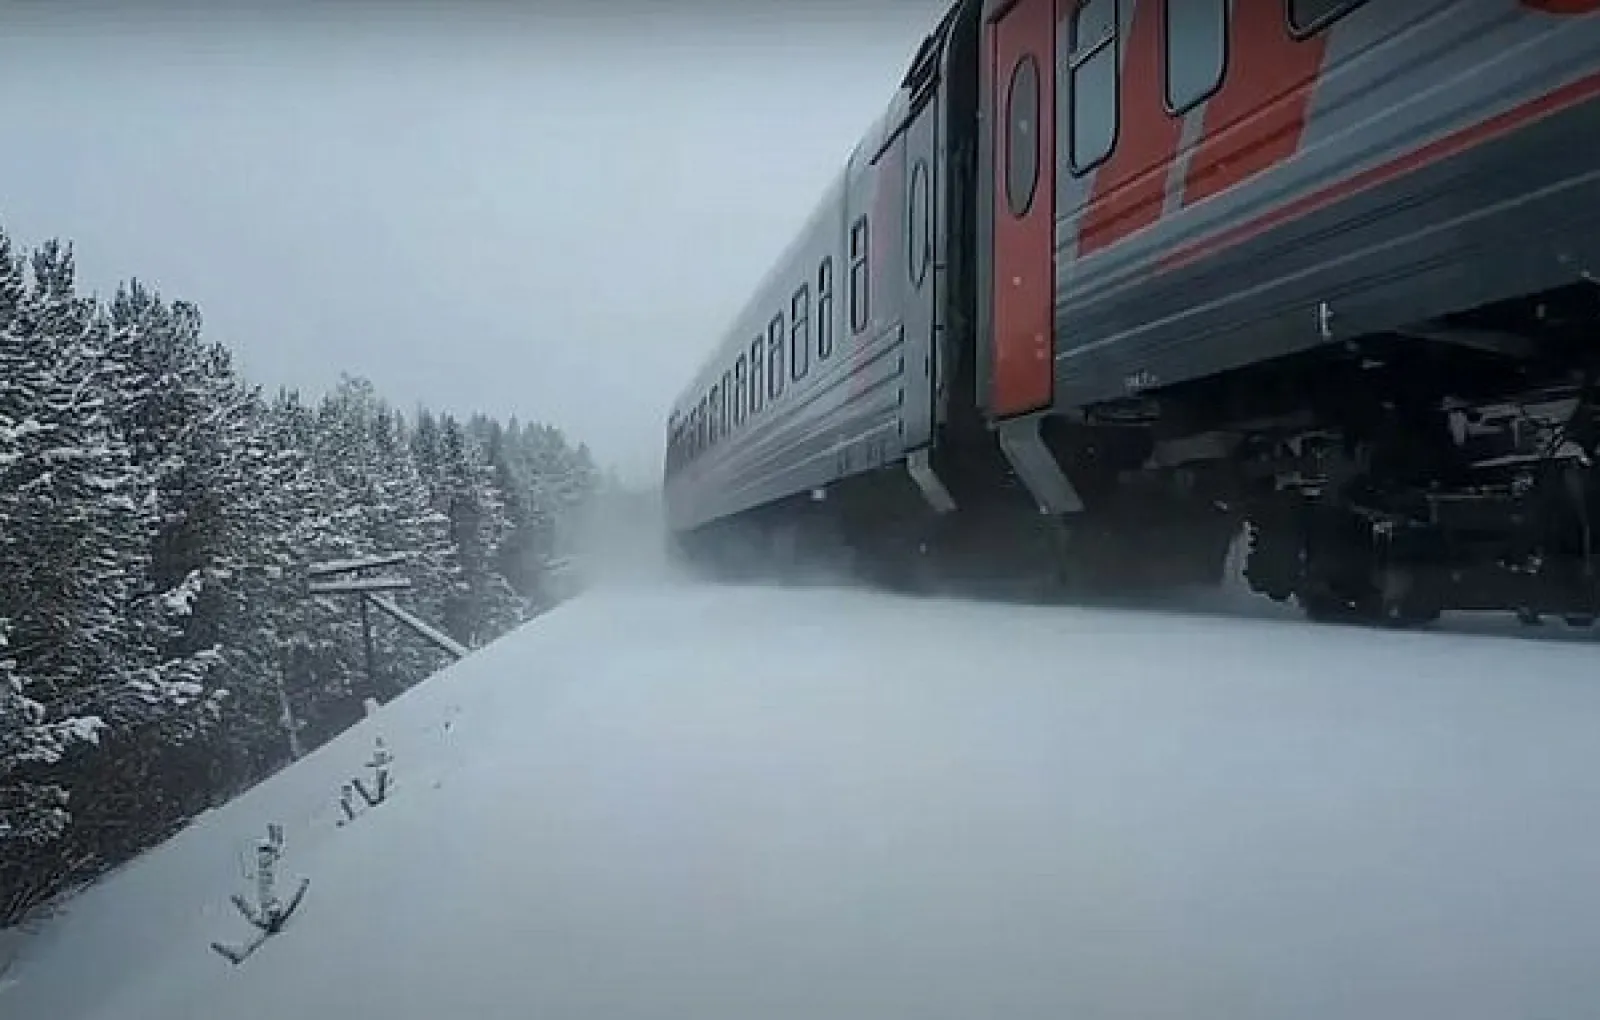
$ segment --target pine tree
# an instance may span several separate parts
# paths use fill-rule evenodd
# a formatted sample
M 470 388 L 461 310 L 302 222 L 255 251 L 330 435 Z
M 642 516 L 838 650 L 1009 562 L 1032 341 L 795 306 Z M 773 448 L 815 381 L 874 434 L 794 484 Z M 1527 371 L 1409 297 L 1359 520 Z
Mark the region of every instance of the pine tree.
M 463 583 L 459 560 L 452 543 L 448 517 L 433 505 L 430 486 L 420 473 L 402 420 L 365 379 L 346 378 L 321 406 L 318 420 L 319 462 L 323 483 L 339 493 L 342 504 L 359 509 L 359 516 L 348 519 L 340 531 L 350 539 L 341 552 L 341 558 L 403 552 L 410 557 L 402 569 L 415 587 L 398 599 L 426 619 L 443 620 L 445 604 Z M 443 654 L 420 641 L 415 635 L 380 615 L 374 617 L 375 638 L 386 692 L 408 687 L 439 667 Z
M 26 733 L 53 735 L 44 745 L 32 739 L 5 781 L 12 790 L 48 791 L 49 810 L 26 828 L 33 833 L 55 831 L 70 806 L 100 807 L 92 793 L 95 777 L 115 774 L 99 766 L 105 756 L 72 748 L 90 734 L 130 733 L 194 702 L 200 692 L 188 675 L 163 663 L 138 623 L 150 612 L 145 590 L 153 503 L 147 479 L 139 472 L 112 418 L 124 376 L 108 347 L 109 326 L 93 302 L 76 296 L 71 249 L 52 242 L 32 254 L 30 279 L 18 287 L 16 260 L 7 257 L 4 323 L 0 335 L 0 418 L 8 435 L 0 481 L 0 614 L 7 622 L 7 707 Z
M 0 572 L 8 579 L 7 594 L 21 603 L 0 608 L 12 624 L 12 646 L 21 664 L 53 702 L 70 712 L 101 711 L 112 721 L 131 724 L 148 718 L 160 708 L 195 696 L 185 679 L 163 673 L 157 654 L 132 622 L 142 617 L 140 581 L 148 574 L 151 492 L 106 413 L 115 371 L 106 367 L 106 329 L 90 303 L 74 296 L 71 250 L 51 242 L 33 255 L 31 284 L 6 329 L 3 342 L 9 356 L 0 359 L 8 384 L 6 416 L 28 423 L 0 483 L 0 519 L 8 524 L 0 544 Z
M 489 470 L 478 448 L 455 418 L 445 417 L 440 430 L 440 477 L 435 496 L 448 518 L 452 540 L 460 565 L 460 576 L 445 607 L 445 629 L 469 647 L 485 643 L 515 626 L 521 618 L 516 594 L 496 568 L 496 551 L 508 529 L 504 512 L 489 482 Z
M 480 428 L 495 495 L 502 505 L 507 529 L 496 550 L 495 568 L 527 606 L 539 607 L 547 603 L 540 585 L 542 564 L 538 556 L 541 529 L 546 524 L 540 511 L 533 503 L 531 487 L 524 475 L 524 468 L 511 448 L 514 438 L 498 422 L 486 421 Z
M 413 582 L 413 590 L 398 599 L 426 620 L 442 621 L 451 578 L 459 567 L 451 539 L 448 517 L 432 505 L 429 488 L 414 460 L 405 425 L 398 413 L 382 406 L 370 424 L 377 471 L 377 496 L 386 513 L 374 522 L 374 542 L 381 549 L 409 553 L 405 575 Z M 449 661 L 444 654 L 388 620 L 381 629 L 381 643 L 386 659 L 394 664 L 397 682 L 406 687 L 419 681 Z
M 346 438 L 339 429 L 328 430 L 338 419 L 326 400 L 315 412 L 294 393 L 285 393 L 273 406 L 279 432 L 285 447 L 303 452 L 305 473 L 301 481 L 298 523 L 290 537 L 297 563 L 294 587 L 301 593 L 309 579 L 305 569 L 316 562 L 352 558 L 369 548 L 361 532 L 366 515 L 345 488 L 348 475 L 338 461 L 348 453 Z M 360 628 L 342 600 L 309 598 L 286 610 L 283 669 L 296 717 L 304 721 L 311 746 L 326 739 L 360 716 L 360 701 L 367 691 L 362 669 Z

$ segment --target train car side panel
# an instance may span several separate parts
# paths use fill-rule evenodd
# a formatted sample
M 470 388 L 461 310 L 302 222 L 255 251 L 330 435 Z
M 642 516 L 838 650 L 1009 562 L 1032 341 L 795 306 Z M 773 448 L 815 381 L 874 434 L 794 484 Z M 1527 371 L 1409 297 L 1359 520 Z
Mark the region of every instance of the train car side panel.
M 917 365 L 929 342 L 925 337 L 908 349 L 903 309 L 908 294 L 902 282 L 909 272 L 905 239 L 908 170 L 906 132 L 896 132 L 910 111 L 902 94 L 857 147 L 845 170 L 812 217 L 803 235 L 794 242 L 738 317 L 729 335 L 676 405 L 673 420 L 690 422 L 687 454 L 673 452 L 665 487 L 670 528 L 682 532 L 894 463 L 905 454 L 905 415 L 919 416 L 925 434 L 932 405 L 926 394 L 907 404 L 908 364 Z
M 845 360 L 840 348 L 837 279 L 843 255 L 841 232 L 845 183 L 842 173 L 825 193 L 800 236 L 791 245 L 732 324 L 728 335 L 675 404 L 674 420 L 687 421 L 698 407 L 700 396 L 716 388 L 719 398 L 714 411 L 719 427 L 708 430 L 708 442 L 697 446 L 692 439 L 669 445 L 669 470 L 664 485 L 669 526 L 679 532 L 826 481 L 826 450 L 832 442 L 832 419 L 847 399 Z M 773 381 L 767 370 L 775 318 L 781 313 L 785 348 L 780 358 L 792 377 L 784 380 L 778 400 L 768 399 Z
M 1600 129 L 1600 15 L 1547 14 L 1511 0 L 1356 4 L 1311 32 L 1293 32 L 1284 19 L 1284 5 L 1268 0 L 1236 0 L 1227 23 L 1226 71 L 1218 90 L 1182 114 L 1178 143 L 1168 155 L 1163 215 L 1113 216 L 1111 211 L 1151 207 L 1134 194 L 1148 175 L 1103 187 L 1093 174 L 1072 178 L 1061 188 L 1056 303 L 1058 404 L 1076 406 L 1106 401 L 1318 346 L 1341 337 L 1386 329 L 1571 281 L 1600 254 L 1600 197 L 1593 167 L 1592 140 Z M 1117 97 L 1120 124 L 1174 119 L 1132 75 L 1134 57 L 1127 56 Z M 1133 12 L 1129 47 L 1153 42 Z M 1090 230 L 1106 220 L 1117 224 L 1109 246 Z M 1059 144 L 1056 158 L 1070 175 L 1071 146 Z

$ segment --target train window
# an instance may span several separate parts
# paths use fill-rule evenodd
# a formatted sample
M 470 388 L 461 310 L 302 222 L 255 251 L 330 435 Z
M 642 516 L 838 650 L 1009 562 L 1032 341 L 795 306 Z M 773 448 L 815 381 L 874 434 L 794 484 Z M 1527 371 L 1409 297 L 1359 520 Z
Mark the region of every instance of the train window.
M 785 380 L 785 334 L 784 315 L 780 312 L 770 320 L 768 328 L 768 399 L 775 402 L 782 396 Z
M 718 414 L 721 421 L 721 432 L 725 436 L 732 431 L 732 424 L 729 411 L 732 398 L 732 369 L 724 371 L 721 386 L 721 399 L 718 406 Z
M 869 281 L 868 268 L 868 218 L 862 214 L 853 224 L 850 231 L 850 317 L 852 333 L 861 333 L 867 328 L 869 317 L 868 292 Z
M 765 362 L 764 351 L 766 336 L 758 334 L 752 341 L 749 347 L 750 369 L 750 383 L 749 387 L 750 411 L 752 415 L 761 411 L 764 404 L 764 390 L 763 381 L 765 377 L 764 366 Z
M 1116 142 L 1119 108 L 1118 87 L 1117 0 L 1081 0 L 1073 15 L 1068 63 L 1071 161 L 1074 171 L 1081 174 L 1095 167 L 1109 155 Z
M 722 412 L 724 406 L 723 397 L 723 392 L 720 382 L 711 388 L 710 395 L 710 442 L 714 447 L 721 439 L 725 430 Z
M 1038 123 L 1040 77 L 1036 58 L 1030 53 L 1022 56 L 1013 69 L 1007 96 L 1006 198 L 1009 211 L 1018 219 L 1023 218 L 1031 207 L 1039 175 L 1040 161 Z
M 1227 24 L 1229 0 L 1166 0 L 1164 19 L 1166 66 L 1166 100 L 1169 112 L 1176 116 L 1184 113 L 1214 93 L 1221 84 L 1227 59 Z
M 707 398 L 702 395 L 695 411 L 695 443 L 697 456 L 702 452 L 707 444 Z
M 808 373 L 810 356 L 809 319 L 809 286 L 804 283 L 794 292 L 791 302 L 790 350 L 789 359 L 791 376 L 797 382 Z
M 825 360 L 830 357 L 833 349 L 832 283 L 833 265 L 831 256 L 822 259 L 818 271 L 817 298 L 817 349 L 819 360 Z
M 930 197 L 927 160 L 920 157 L 913 163 L 908 191 L 907 262 L 908 275 L 913 288 L 920 289 L 925 279 L 931 255 Z
M 1292 32 L 1298 36 L 1308 36 L 1321 30 L 1350 11 L 1362 5 L 1366 0 L 1287 0 L 1287 18 Z
M 1079 0 L 1073 21 L 1072 51 L 1076 53 L 1087 47 L 1097 46 L 1116 37 L 1118 29 L 1118 6 L 1115 0 Z
M 732 404 L 732 414 L 735 427 L 741 427 L 745 422 L 747 404 L 746 395 L 746 380 L 747 374 L 746 357 L 745 353 L 740 353 L 737 358 L 734 371 L 734 394 Z

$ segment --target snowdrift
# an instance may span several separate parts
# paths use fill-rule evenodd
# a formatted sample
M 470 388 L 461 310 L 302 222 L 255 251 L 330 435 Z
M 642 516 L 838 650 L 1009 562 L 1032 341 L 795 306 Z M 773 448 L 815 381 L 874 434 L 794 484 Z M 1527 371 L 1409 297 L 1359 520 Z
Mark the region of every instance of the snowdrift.
M 1600 997 L 1600 681 L 1594 645 L 1318 628 L 1278 621 L 895 600 L 860 593 L 680 587 L 590 593 L 471 657 L 84 894 L 24 945 L 0 998 L 5 1020 L 444 1020 L 512 1017 L 701 1020 L 1027 1017 L 1278 1018 L 1590 1016 Z M 270 822 L 283 825 L 282 890 L 308 876 L 311 890 L 284 930 L 238 967 L 207 948 L 249 932 L 229 895 L 249 892 L 250 852 Z M 363 771 L 379 735 L 394 755 L 390 798 L 340 827 L 339 787 Z

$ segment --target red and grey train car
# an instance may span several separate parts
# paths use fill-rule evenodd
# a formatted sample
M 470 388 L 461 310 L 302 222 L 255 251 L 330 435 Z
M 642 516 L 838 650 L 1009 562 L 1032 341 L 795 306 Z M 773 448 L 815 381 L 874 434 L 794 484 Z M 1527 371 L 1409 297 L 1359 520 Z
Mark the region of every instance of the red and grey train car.
M 1229 543 L 1244 529 L 1251 586 L 1317 614 L 1414 621 L 1450 608 L 1507 609 L 1589 623 L 1600 608 L 1600 382 L 1600 0 L 959 0 L 917 51 L 895 97 L 671 412 L 664 486 L 674 543 L 692 560 L 718 570 L 837 556 L 897 584 L 944 575 L 1026 575 L 1051 585 L 1161 584 L 1220 578 Z

